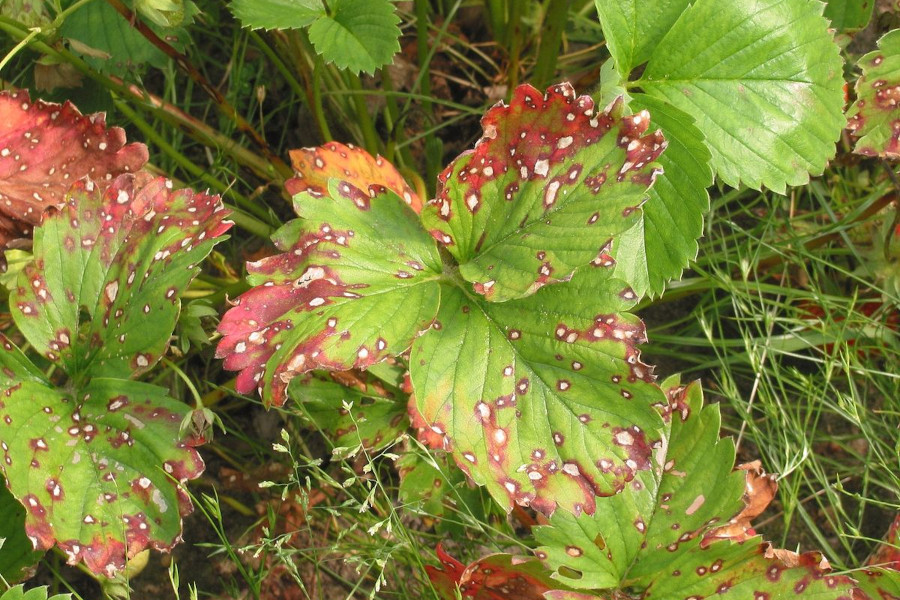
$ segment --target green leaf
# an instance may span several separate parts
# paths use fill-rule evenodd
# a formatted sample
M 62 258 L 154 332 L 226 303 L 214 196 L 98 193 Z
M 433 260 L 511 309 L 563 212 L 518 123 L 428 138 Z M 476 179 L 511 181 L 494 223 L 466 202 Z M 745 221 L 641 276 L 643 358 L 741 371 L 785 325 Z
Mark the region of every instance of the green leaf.
M 385 189 L 373 196 L 346 181 L 331 179 L 326 197 L 303 193 L 295 197 L 295 209 L 302 219 L 291 221 L 274 235 L 275 245 L 286 253 L 248 264 L 249 280 L 255 287 L 241 296 L 220 322 L 219 330 L 224 336 L 216 351 L 227 369 L 240 370 L 235 387 L 242 394 L 257 389 L 267 404 L 283 405 L 288 382 L 297 375 L 316 369 L 338 370 L 363 369 L 382 360 L 403 353 L 434 318 L 441 297 L 437 281 L 443 267 L 434 243 L 421 228 L 413 211 L 393 192 Z
M 309 37 L 315 48 L 326 62 L 334 63 L 337 67 L 355 72 L 374 73 L 376 69 L 390 63 L 394 54 L 400 50 L 399 41 L 400 30 L 397 25 L 400 19 L 395 13 L 394 4 L 389 0 L 329 0 L 329 14 L 315 20 L 309 27 Z
M 716 406 L 704 408 L 698 383 L 669 391 L 670 407 L 666 414 L 669 425 L 668 444 L 660 446 L 654 457 L 653 469 L 640 474 L 618 495 L 597 499 L 597 509 L 593 516 L 556 513 L 548 526 L 534 530 L 540 546 L 535 553 L 556 571 L 555 578 L 571 587 L 598 592 L 582 596 L 550 595 L 554 598 L 616 597 L 625 592 L 643 597 L 678 598 L 705 598 L 731 591 L 737 597 L 774 599 L 795 595 L 830 598 L 848 595 L 851 583 L 847 577 L 831 576 L 820 565 L 821 556 L 813 553 L 798 556 L 786 551 L 774 551 L 754 537 L 740 543 L 721 537 L 713 527 L 731 523 L 744 505 L 744 475 L 733 471 L 735 445 L 728 439 L 719 439 L 720 417 Z
M 46 586 L 33 588 L 26 591 L 22 585 L 10 588 L 0 596 L 0 600 L 71 600 L 71 594 L 60 594 L 48 597 L 49 592 Z
M 161 178 L 142 184 L 138 177 L 121 176 L 102 192 L 90 181 L 78 181 L 70 191 L 61 210 L 34 231 L 34 261 L 19 274 L 17 289 L 10 295 L 10 310 L 22 333 L 39 353 L 59 365 L 77 384 L 90 377 L 131 378 L 150 369 L 165 352 L 180 309 L 180 295 L 197 273 L 197 266 L 211 250 L 217 239 L 232 223 L 223 220 L 227 214 L 218 197 L 186 190 L 171 191 L 171 182 Z
M 649 199 L 642 207 L 643 218 L 615 241 L 613 256 L 617 262 L 615 274 L 630 284 L 639 297 L 649 293 L 657 297 L 665 288 L 666 282 L 679 277 L 683 270 L 698 252 L 698 239 L 703 231 L 703 218 L 709 207 L 709 195 L 706 188 L 713 183 L 712 172 L 709 166 L 710 154 L 705 144 L 704 138 L 691 117 L 673 106 L 643 94 L 634 95 L 631 107 L 638 111 L 648 111 L 652 127 L 661 129 L 669 145 L 658 161 L 663 170 L 649 191 Z
M 742 183 L 757 189 L 764 186 L 783 194 L 786 185 L 807 184 L 810 173 L 821 173 L 844 126 L 841 58 L 822 15 L 823 5 L 817 0 L 753 0 L 723 3 L 719 0 L 698 0 L 685 11 L 654 50 L 640 80 L 634 84 L 648 94 L 672 104 L 692 116 L 703 133 L 712 154 L 712 166 L 722 181 L 735 187 Z
M 849 119 L 847 129 L 858 139 L 853 151 L 868 156 L 878 156 L 893 159 L 900 159 L 900 75 L 900 30 L 893 30 L 878 40 L 878 49 L 863 56 L 858 63 L 862 73 L 855 86 L 857 98 L 847 113 Z
M 92 572 L 111 576 L 125 567 L 126 560 L 147 547 L 169 550 L 181 539 L 181 517 L 191 512 L 191 501 L 181 485 L 203 472 L 203 463 L 196 451 L 178 438 L 180 421 L 190 410 L 182 403 L 168 397 L 163 389 L 143 383 L 96 377 L 77 389 L 56 388 L 5 337 L 0 338 L 0 387 L 4 393 L 0 406 L 0 467 L 11 491 L 26 508 L 25 529 L 39 551 L 58 545 L 72 565 L 82 560 Z
M 300 410 L 321 430 L 328 435 L 333 444 L 339 447 L 356 448 L 361 446 L 366 452 L 373 453 L 393 443 L 409 426 L 405 396 L 399 398 L 376 382 L 367 383 L 364 375 L 355 381 L 352 386 L 334 380 L 325 373 L 317 372 L 301 378 L 294 379 L 289 389 L 290 396 L 300 404 Z
M 824 13 L 825 17 L 830 20 L 832 27 L 839 31 L 856 31 L 865 28 L 871 18 L 875 4 L 875 0 L 828 0 Z
M 4 477 L 0 477 L 0 515 L 4 515 L 0 522 L 0 578 L 8 582 L 15 582 L 28 578 L 33 568 L 44 554 L 35 550 L 25 531 L 25 511 L 23 507 L 6 488 Z
M 550 514 L 558 505 L 569 511 L 593 513 L 596 496 L 618 492 L 640 471 L 650 467 L 651 446 L 660 442 L 657 430 L 662 424 L 652 405 L 664 403 L 664 395 L 652 382 L 651 369 L 640 361 L 637 345 L 646 339 L 643 324 L 635 317 L 621 313 L 631 306 L 631 290 L 610 276 L 609 269 L 589 267 L 567 283 L 545 287 L 532 297 L 500 303 L 487 302 L 449 285 L 442 286 L 440 311 L 433 329 L 415 342 L 410 359 L 410 371 L 418 408 L 434 432 L 445 436 L 445 447 L 452 450 L 456 463 L 508 510 L 514 502 Z
M 626 79 L 632 69 L 647 61 L 656 47 L 681 14 L 690 4 L 692 0 L 594 0 L 607 44 L 619 72 Z
M 318 18 L 326 15 L 325 10 L 321 0 L 231 0 L 229 8 L 236 18 L 245 26 L 254 29 L 294 29 L 308 26 Z
M 404 509 L 427 518 L 436 518 L 435 529 L 440 533 L 444 532 L 465 535 L 464 521 L 454 515 L 461 513 L 482 521 L 487 518 L 484 508 L 490 501 L 480 488 L 473 487 L 461 470 L 457 469 L 450 454 L 439 450 L 427 453 L 423 450 L 407 450 L 396 463 L 400 477 L 400 484 L 398 490 L 398 499 L 404 504 Z
M 107 2 L 88 2 L 67 17 L 60 28 L 60 34 L 64 37 L 75 41 L 74 48 L 90 66 L 103 73 L 114 73 L 147 65 L 158 68 L 163 68 L 169 60 L 166 54 L 148 40 Z M 153 24 L 148 26 L 177 49 L 183 49 L 188 36 L 184 29 L 166 28 Z
M 509 104 L 494 106 L 483 118 L 484 135 L 473 151 L 462 154 L 440 175 L 438 195 L 423 208 L 422 221 L 430 232 L 459 262 L 461 275 L 489 300 L 497 302 L 528 296 L 545 284 L 567 280 L 574 270 L 594 260 L 612 237 L 631 227 L 640 218 L 637 209 L 647 197 L 647 190 L 658 170 L 654 161 L 666 146 L 661 134 L 645 135 L 650 122 L 641 115 L 623 116 L 622 101 L 614 103 L 607 111 L 597 114 L 589 96 L 577 97 L 569 84 L 560 84 L 543 94 L 529 85 L 517 87 Z

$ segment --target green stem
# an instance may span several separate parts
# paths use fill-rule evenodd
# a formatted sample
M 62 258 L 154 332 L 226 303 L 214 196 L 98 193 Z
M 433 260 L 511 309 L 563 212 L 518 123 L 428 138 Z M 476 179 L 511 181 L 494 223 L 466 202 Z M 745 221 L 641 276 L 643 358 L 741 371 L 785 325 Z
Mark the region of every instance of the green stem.
M 162 361 L 166 366 L 174 371 L 183 381 L 194 398 L 195 404 L 195 409 L 203 409 L 203 404 L 201 396 L 191 380 L 174 362 L 165 357 L 162 357 Z
M 118 99 L 114 99 L 114 105 L 121 112 L 142 132 L 147 139 L 173 160 L 182 168 L 214 189 L 221 194 L 232 197 L 242 206 L 256 207 L 249 199 L 233 190 L 230 186 L 227 186 L 195 164 L 182 154 L 170 144 L 148 123 L 130 107 L 124 102 Z M 225 204 L 232 212 L 230 218 L 240 227 L 264 239 L 268 239 L 274 231 L 273 227 L 239 208 Z
M 555 74 L 558 55 L 563 32 L 565 27 L 571 0 L 548 0 L 545 12 L 545 16 L 541 33 L 536 65 L 532 74 L 533 83 L 541 90 L 548 85 Z
M 364 146 L 368 152 L 374 156 L 379 152 L 379 137 L 376 131 L 366 103 L 366 92 L 362 86 L 362 82 L 357 74 L 347 73 L 345 79 L 350 89 L 356 93 L 351 96 L 354 103 L 356 116 L 363 135 Z
M 18 52 L 29 44 L 31 40 L 41 33 L 41 28 L 35 28 L 30 30 L 30 33 L 17 44 L 0 62 L 0 70 L 1 72 L 6 65 Z

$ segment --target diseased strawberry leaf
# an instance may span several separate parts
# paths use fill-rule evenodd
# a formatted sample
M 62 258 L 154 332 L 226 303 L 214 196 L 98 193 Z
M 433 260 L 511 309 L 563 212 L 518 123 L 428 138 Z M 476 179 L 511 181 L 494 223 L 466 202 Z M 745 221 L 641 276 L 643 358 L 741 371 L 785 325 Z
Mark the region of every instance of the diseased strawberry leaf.
M 652 52 L 641 78 L 632 84 L 647 94 L 670 103 L 693 117 L 704 134 L 712 156 L 711 166 L 722 180 L 733 187 L 743 183 L 758 190 L 763 186 L 782 194 L 787 186 L 808 183 L 810 173 L 821 174 L 844 125 L 842 63 L 825 18 L 821 17 L 824 5 L 816 0 L 757 0 L 745 2 L 722 2 L 718 0 L 698 0 L 688 6 Z
M 893 30 L 878 40 L 878 49 L 863 56 L 857 63 L 862 72 L 855 86 L 857 98 L 847 113 L 848 121 L 847 128 L 857 140 L 854 152 L 868 156 L 877 156 L 900 160 L 900 30 Z
M 37 351 L 58 364 L 77 382 L 89 377 L 113 377 L 128 379 L 146 371 L 157 362 L 167 347 L 180 307 L 180 295 L 198 271 L 197 267 L 231 223 L 223 219 L 227 214 L 218 197 L 186 190 L 172 191 L 170 182 L 162 178 L 148 181 L 128 175 L 121 176 L 102 192 L 92 181 L 76 182 L 59 213 L 46 219 L 44 226 L 35 231 L 34 260 L 19 275 L 17 289 L 11 294 L 10 308 L 18 327 Z
M 285 188 L 292 196 L 304 191 L 316 196 L 328 195 L 328 178 L 336 178 L 371 196 L 381 193 L 387 188 L 399 196 L 417 213 L 421 212 L 423 203 L 393 165 L 381 157 L 374 158 L 363 149 L 334 142 L 329 142 L 323 146 L 290 151 L 292 165 L 296 172 L 296 176 L 285 181 Z
M 5 479 L 0 475 L 0 514 L 4 516 L 0 521 L 0 578 L 8 582 L 17 582 L 28 578 L 32 573 L 34 567 L 44 554 L 35 550 L 25 531 L 25 509 L 6 488 Z
M 288 394 L 300 404 L 302 412 L 321 430 L 326 433 L 335 446 L 353 449 L 360 447 L 367 452 L 375 452 L 394 442 L 409 426 L 405 396 L 398 398 L 381 385 L 369 383 L 363 379 L 354 377 L 355 381 L 333 379 L 325 373 L 315 372 L 293 379 Z
M 706 188 L 713 184 L 712 172 L 709 166 L 710 154 L 702 134 L 690 116 L 671 105 L 644 94 L 635 94 L 630 105 L 634 110 L 647 110 L 651 116 L 651 127 L 660 127 L 669 145 L 658 161 L 663 170 L 649 191 L 649 200 L 642 206 L 643 218 L 615 240 L 613 253 L 617 262 L 615 274 L 627 282 L 639 297 L 649 293 L 656 297 L 664 291 L 666 282 L 680 276 L 683 270 L 696 255 L 699 247 L 697 241 L 703 230 L 703 218 L 709 207 L 709 195 Z
M 738 542 L 720 538 L 718 526 L 730 524 L 747 506 L 754 506 L 753 492 L 745 489 L 743 472 L 733 471 L 734 449 L 732 441 L 719 438 L 720 417 L 716 406 L 703 408 L 699 383 L 681 387 L 671 380 L 665 383 L 670 403 L 664 413 L 668 427 L 668 442 L 656 450 L 652 469 L 639 474 L 619 495 L 597 499 L 597 509 L 593 516 L 559 512 L 551 518 L 550 525 L 534 530 L 540 544 L 535 554 L 556 571 L 555 578 L 572 587 L 593 592 L 586 596 L 548 595 L 552 598 L 610 597 L 626 591 L 646 597 L 703 598 L 727 592 L 759 600 L 782 598 L 790 594 L 812 597 L 835 598 L 849 595 L 851 581 L 846 577 L 828 575 L 827 563 L 816 553 L 800 555 L 775 549 L 753 537 Z
M 125 379 L 147 371 L 164 352 L 177 317 L 180 293 L 197 273 L 197 264 L 209 253 L 216 238 L 231 226 L 219 199 L 187 190 L 172 191 L 167 180 L 122 174 L 103 190 L 87 178 L 72 186 L 60 210 L 45 217 L 43 225 L 35 230 L 34 259 L 19 275 L 18 286 L 10 296 L 11 311 L 16 324 L 34 348 L 59 365 L 68 378 L 64 386 L 55 386 L 7 338 L 0 339 L 0 386 L 4 391 L 0 405 L 0 465 L 12 493 L 26 508 L 25 529 L 38 550 L 59 546 L 72 564 L 82 561 L 92 572 L 112 576 L 134 555 L 148 547 L 166 551 L 181 539 L 181 517 L 192 509 L 182 484 L 203 472 L 201 457 L 179 437 L 180 424 L 190 411 L 186 405 L 168 397 L 165 389 Z
M 304 193 L 295 198 L 295 211 L 303 218 L 289 222 L 272 239 L 285 253 L 248 264 L 249 280 L 255 287 L 241 296 L 223 318 L 218 329 L 224 336 L 216 351 L 227 369 L 240 370 L 235 387 L 242 394 L 257 389 L 267 404 L 283 405 L 288 382 L 297 375 L 316 369 L 338 370 L 363 369 L 384 359 L 405 352 L 416 337 L 431 324 L 441 299 L 437 280 L 443 268 L 435 244 L 421 228 L 412 209 L 391 190 L 376 191 L 374 197 L 348 182 L 330 179 L 325 197 Z
M 459 261 L 461 275 L 489 300 L 498 302 L 528 296 L 547 283 L 565 281 L 575 269 L 589 263 L 612 237 L 635 225 L 640 215 L 638 208 L 647 197 L 647 189 L 659 169 L 654 162 L 666 145 L 660 133 L 644 135 L 649 125 L 648 113 L 626 116 L 620 99 L 603 112 L 595 114 L 593 102 L 588 96 L 577 97 L 568 83 L 550 87 L 545 95 L 527 84 L 516 89 L 508 106 L 501 103 L 489 110 L 482 120 L 484 135 L 473 150 L 462 154 L 440 174 L 438 195 L 421 212 L 426 229 Z
M 495 554 L 486 556 L 466 566 L 447 554 L 439 543 L 436 549 L 442 568 L 430 566 L 425 567 L 434 588 L 443 600 L 456 600 L 459 596 L 476 600 L 543 600 L 547 591 L 564 587 L 550 578 L 550 572 L 536 560 L 504 554 Z
M 425 519 L 435 519 L 434 525 L 437 533 L 464 534 L 463 520 L 452 516 L 460 513 L 482 520 L 486 518 L 485 506 L 490 505 L 490 500 L 482 490 L 472 485 L 461 471 L 456 467 L 450 454 L 439 450 L 430 452 L 412 450 L 408 449 L 396 462 L 400 477 L 400 484 L 398 490 L 398 498 L 403 504 L 405 509 L 421 516 Z
M 61 206 L 69 187 L 84 176 L 89 176 L 102 187 L 114 176 L 140 170 L 148 159 L 148 149 L 141 143 L 125 144 L 125 131 L 117 127 L 107 128 L 103 114 L 83 115 L 69 101 L 62 105 L 30 100 L 27 91 L 0 92 L 0 252 L 17 239 L 30 237 L 32 227 L 39 224 L 46 208 Z
M 662 423 L 652 404 L 665 404 L 665 396 L 652 382 L 651 368 L 641 362 L 637 345 L 645 340 L 645 328 L 638 318 L 623 313 L 633 304 L 631 290 L 610 276 L 609 268 L 589 266 L 576 274 L 569 283 L 545 287 L 532 297 L 500 303 L 487 302 L 448 285 L 442 286 L 440 311 L 433 328 L 415 342 L 409 363 L 418 408 L 434 432 L 444 437 L 445 448 L 452 451 L 458 465 L 508 510 L 514 503 L 529 505 L 549 515 L 558 505 L 575 513 L 595 511 L 595 496 L 617 493 L 640 471 L 650 468 L 652 446 L 661 443 L 657 432 Z M 598 262 L 613 264 L 605 254 Z
M 164 389 L 142 383 L 96 377 L 74 391 L 56 387 L 39 373 L 23 354 L 4 337 L 0 339 L 0 386 L 4 395 L 0 401 L 0 466 L 12 492 L 26 508 L 25 529 L 38 551 L 58 545 L 72 565 L 82 560 L 92 572 L 111 576 L 124 567 L 128 558 L 148 547 L 160 550 L 170 550 L 180 539 L 182 517 L 191 511 L 191 503 L 181 484 L 202 474 L 204 464 L 195 450 L 179 440 L 179 426 L 188 409 L 184 404 L 168 397 Z
M 857 581 L 857 587 L 853 592 L 853 600 L 893 600 L 900 597 L 900 515 L 896 516 L 883 541 L 869 559 L 866 568 L 851 574 Z

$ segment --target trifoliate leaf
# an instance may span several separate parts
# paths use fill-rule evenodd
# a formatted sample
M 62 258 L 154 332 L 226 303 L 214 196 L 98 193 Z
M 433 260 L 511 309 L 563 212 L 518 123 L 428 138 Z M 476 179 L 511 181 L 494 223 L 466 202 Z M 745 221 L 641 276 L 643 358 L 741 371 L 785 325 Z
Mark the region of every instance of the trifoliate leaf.
M 329 142 L 323 146 L 289 151 L 296 176 L 285 181 L 285 188 L 292 196 L 305 191 L 313 195 L 326 195 L 328 179 L 333 177 L 341 180 L 372 196 L 389 189 L 399 196 L 417 213 L 421 212 L 422 202 L 409 185 L 391 163 L 379 156 L 374 158 L 363 149 L 334 142 Z
M 4 515 L 0 522 L 0 578 L 8 582 L 15 582 L 27 579 L 34 567 L 44 554 L 35 550 L 25 531 L 25 511 L 23 507 L 7 489 L 4 478 L 0 475 L 0 515 Z
M 82 561 L 93 573 L 111 576 L 125 567 L 126 560 L 148 547 L 168 551 L 181 539 L 181 517 L 191 512 L 191 501 L 181 485 L 203 473 L 203 463 L 196 451 L 179 438 L 179 424 L 188 410 L 184 404 L 168 397 L 163 389 L 143 383 L 96 377 L 76 388 L 58 388 L 44 378 L 4 336 L 0 340 L 0 386 L 4 394 L 0 403 L 0 467 L 11 491 L 26 508 L 25 529 L 38 551 L 57 546 L 67 555 L 70 565 Z
M 875 4 L 875 0 L 828 0 L 824 13 L 825 17 L 830 20 L 831 27 L 839 31 L 857 31 L 865 28 L 871 18 Z
M 823 4 L 817 0 L 755 0 L 743 2 L 722 2 L 718 0 L 698 0 L 688 7 L 654 50 L 640 80 L 633 84 L 652 96 L 670 103 L 694 118 L 712 153 L 712 166 L 722 180 L 733 187 L 743 183 L 758 190 L 762 185 L 782 194 L 786 185 L 803 185 L 809 180 L 809 173 L 821 174 L 844 125 L 841 58 L 822 14 Z
M 836 598 L 849 595 L 851 583 L 847 577 L 829 575 L 826 564 L 818 553 L 800 555 L 775 549 L 756 538 L 737 540 L 720 539 L 719 526 L 727 525 L 742 512 L 742 505 L 753 505 L 753 490 L 745 489 L 743 473 L 732 470 L 735 455 L 732 441 L 719 439 L 720 418 L 716 406 L 704 408 L 698 384 L 668 389 L 670 404 L 666 413 L 669 428 L 668 443 L 656 449 L 652 470 L 641 473 L 618 495 L 597 499 L 597 509 L 593 516 L 559 512 L 551 518 L 550 525 L 534 531 L 540 545 L 535 554 L 556 571 L 555 578 L 572 587 L 592 592 L 582 595 L 548 594 L 549 598 L 607 598 L 627 593 L 648 597 L 673 598 L 704 598 L 726 593 L 759 600 L 799 595 L 815 598 Z
M 650 57 L 656 47 L 681 14 L 690 4 L 692 0 L 594 0 L 609 50 L 619 71 L 626 79 L 631 70 L 643 63 Z
M 440 309 L 433 329 L 415 342 L 409 363 L 418 408 L 434 432 L 444 437 L 444 447 L 452 451 L 458 465 L 508 510 L 515 502 L 551 515 L 558 506 L 575 513 L 594 513 L 596 497 L 617 493 L 640 471 L 650 468 L 652 446 L 661 443 L 657 430 L 662 425 L 652 405 L 665 403 L 665 397 L 653 382 L 651 368 L 641 362 L 637 345 L 646 340 L 644 326 L 637 318 L 622 313 L 633 304 L 631 290 L 610 276 L 609 269 L 591 266 L 567 283 L 547 286 L 531 297 L 496 304 L 443 284 Z
M 325 9 L 321 0 L 232 0 L 229 5 L 229 9 L 244 26 L 254 29 L 293 29 L 305 27 L 309 25 L 318 18 L 325 16 Z
M 274 235 L 275 245 L 286 253 L 248 264 L 249 280 L 255 287 L 241 296 L 220 322 L 219 330 L 224 336 L 216 352 L 229 370 L 240 370 L 235 387 L 242 394 L 258 389 L 265 403 L 284 404 L 287 385 L 296 375 L 316 369 L 340 370 L 361 369 L 407 350 L 415 337 L 429 326 L 438 308 L 440 292 L 436 279 L 441 275 L 441 262 L 437 249 L 408 205 L 392 191 L 385 190 L 373 196 L 346 181 L 331 179 L 325 197 L 305 193 L 295 197 L 295 211 L 304 218 L 290 222 Z
M 67 195 L 61 211 L 45 219 L 44 225 L 35 231 L 34 260 L 19 275 L 17 289 L 10 295 L 10 310 L 22 332 L 37 351 L 63 368 L 76 381 L 105 376 L 127 379 L 150 369 L 165 352 L 180 309 L 180 295 L 197 273 L 197 266 L 211 250 L 216 238 L 229 229 L 231 223 L 223 219 L 227 214 L 217 196 L 171 189 L 171 183 L 163 178 L 147 181 L 146 177 L 121 176 L 102 192 L 91 180 L 77 182 Z
M 856 84 L 857 99 L 846 113 L 849 119 L 847 129 L 858 139 L 853 151 L 868 156 L 878 156 L 893 159 L 900 159 L 900 30 L 893 30 L 878 40 L 878 49 L 863 56 L 857 64 L 863 72 Z
M 66 192 L 73 183 L 85 176 L 90 176 L 100 186 L 106 186 L 109 179 L 118 175 L 140 170 L 148 159 L 148 149 L 141 143 L 126 144 L 125 131 L 117 127 L 106 127 L 104 114 L 83 115 L 69 101 L 61 105 L 38 100 L 32 103 L 26 91 L 0 92 L 0 252 L 12 241 L 31 235 L 32 226 L 39 225 L 45 208 L 62 206 Z
M 567 280 L 574 270 L 593 261 L 611 238 L 634 225 L 658 167 L 654 162 L 666 145 L 660 133 L 644 135 L 649 125 L 649 114 L 624 116 L 621 100 L 599 114 L 588 96 L 577 97 L 569 83 L 551 87 L 545 95 L 528 85 L 517 87 L 508 106 L 499 103 L 481 119 L 485 134 L 473 150 L 460 155 L 439 177 L 438 195 L 423 208 L 422 221 L 432 234 L 459 262 L 461 275 L 489 300 L 497 302 L 528 296 L 544 285 Z
M 697 254 L 699 238 L 703 230 L 703 218 L 709 207 L 709 195 L 706 188 L 713 183 L 712 172 L 709 166 L 710 155 L 703 137 L 690 116 L 671 105 L 643 94 L 634 95 L 631 107 L 636 111 L 649 110 L 652 127 L 661 129 L 668 143 L 668 149 L 657 159 L 663 170 L 649 191 L 649 200 L 642 206 L 643 218 L 629 230 L 618 237 L 612 253 L 617 261 L 615 275 L 628 283 L 639 297 L 648 293 L 655 296 L 661 294 L 667 281 L 680 277 L 682 271 Z
M 313 21 L 309 28 L 309 37 L 315 48 L 326 62 L 334 63 L 337 67 L 355 72 L 374 73 L 376 69 L 390 63 L 394 54 L 400 50 L 399 41 L 400 30 L 397 25 L 400 19 L 396 14 L 393 2 L 389 0 L 328 0 L 329 13 Z

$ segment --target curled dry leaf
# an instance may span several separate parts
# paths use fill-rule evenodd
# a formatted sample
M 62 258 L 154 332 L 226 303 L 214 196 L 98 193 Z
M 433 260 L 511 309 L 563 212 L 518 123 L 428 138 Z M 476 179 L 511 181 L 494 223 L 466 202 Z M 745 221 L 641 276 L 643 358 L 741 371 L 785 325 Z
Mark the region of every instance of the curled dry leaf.
M 757 535 L 750 523 L 765 510 L 774 498 L 778 487 L 774 475 L 766 473 L 759 460 L 737 466 L 737 470 L 744 471 L 745 475 L 745 491 L 743 497 L 744 507 L 740 513 L 723 526 L 715 529 L 705 536 L 704 544 L 716 539 L 728 538 L 737 541 L 742 541 Z M 775 552 L 785 552 L 776 550 Z
M 61 206 L 71 184 L 88 175 L 98 185 L 104 185 L 115 176 L 140 170 L 148 159 L 147 147 L 139 143 L 126 144 L 125 131 L 117 127 L 107 127 L 103 113 L 84 115 L 69 101 L 61 105 L 39 100 L 32 102 L 26 91 L 0 92 L 0 253 L 4 248 L 17 245 L 21 239 L 30 237 L 33 227 L 40 224 L 45 209 Z
M 457 600 L 457 589 L 463 598 L 475 600 L 544 600 L 544 592 L 562 587 L 550 578 L 550 572 L 535 560 L 506 554 L 495 554 L 483 557 L 466 566 L 451 556 L 438 544 L 436 551 L 443 567 L 426 566 L 426 570 L 434 588 L 443 600 Z

